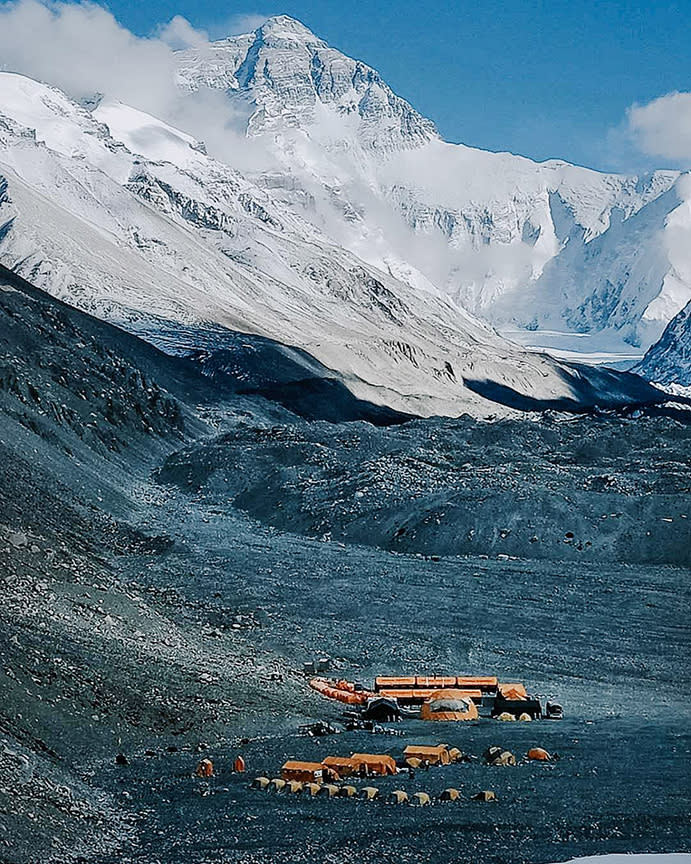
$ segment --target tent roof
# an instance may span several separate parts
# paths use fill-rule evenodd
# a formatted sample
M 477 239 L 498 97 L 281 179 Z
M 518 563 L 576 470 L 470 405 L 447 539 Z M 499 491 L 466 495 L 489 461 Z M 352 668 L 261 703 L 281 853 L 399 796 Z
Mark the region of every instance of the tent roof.
M 438 690 L 431 693 L 428 698 L 428 702 L 433 702 L 441 699 L 461 701 L 467 703 L 472 702 L 471 692 L 473 695 L 476 692 L 480 695 L 479 691 L 473 691 L 470 692 L 456 689 L 445 689 L 443 690 Z
M 404 749 L 404 754 L 422 753 L 433 754 L 435 755 L 447 749 L 447 744 L 440 744 L 435 746 L 421 745 L 409 745 Z
M 499 691 L 504 698 L 511 699 L 527 699 L 527 692 L 525 686 L 521 683 L 500 683 L 498 686 Z
M 395 766 L 395 761 L 392 756 L 385 754 L 375 754 L 355 753 L 351 758 L 353 762 L 379 763 L 394 764 Z
M 307 762 L 295 760 L 287 760 L 281 768 L 286 770 L 319 771 L 323 769 L 322 763 L 316 762 Z

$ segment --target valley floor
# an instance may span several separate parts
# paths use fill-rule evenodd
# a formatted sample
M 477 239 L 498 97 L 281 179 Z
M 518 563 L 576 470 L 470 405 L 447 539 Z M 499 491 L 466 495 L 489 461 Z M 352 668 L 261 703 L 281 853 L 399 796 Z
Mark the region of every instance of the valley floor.
M 2 715 L 7 766 L 13 770 L 0 818 L 12 843 L 0 856 L 13 863 L 49 860 L 52 842 L 58 861 L 108 862 L 309 861 L 349 862 L 369 858 L 405 862 L 468 859 L 508 864 L 549 862 L 591 853 L 691 850 L 689 770 L 691 766 L 688 569 L 662 566 L 449 556 L 438 559 L 301 536 L 270 527 L 200 494 L 146 480 L 134 485 L 133 542 L 120 554 L 74 556 L 71 545 L 47 558 L 40 538 L 6 537 L 2 617 L 4 677 Z M 339 712 L 309 689 L 300 671 L 304 660 L 331 656 L 335 672 L 368 680 L 377 672 L 399 670 L 489 672 L 520 681 L 566 705 L 565 721 L 504 725 L 488 720 L 466 727 L 404 726 L 405 738 L 386 738 L 360 732 L 315 741 L 297 736 L 297 726 L 308 718 L 337 717 Z M 476 763 L 420 774 L 404 788 L 437 793 L 447 786 L 461 787 L 465 801 L 421 811 L 362 802 L 293 800 L 251 791 L 247 783 L 255 774 L 275 775 L 285 758 L 386 749 L 396 755 L 408 742 L 440 739 L 476 755 L 495 742 L 520 754 L 537 744 L 562 755 L 553 767 L 486 768 Z M 208 796 L 193 774 L 201 741 L 220 770 Z M 483 787 L 496 790 L 499 802 L 486 806 L 466 799 Z M 228 773 L 235 753 L 243 752 L 250 772 L 244 777 Z M 129 766 L 113 764 L 118 751 L 127 753 Z M 36 859 L 39 840 L 49 846 Z

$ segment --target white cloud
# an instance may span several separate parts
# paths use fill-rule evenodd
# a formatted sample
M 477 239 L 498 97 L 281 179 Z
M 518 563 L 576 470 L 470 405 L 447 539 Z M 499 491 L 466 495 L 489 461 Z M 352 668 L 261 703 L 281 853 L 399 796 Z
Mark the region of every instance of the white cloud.
M 183 16 L 177 15 L 169 22 L 157 28 L 156 35 L 160 40 L 174 50 L 196 47 L 202 47 L 208 44 L 209 38 L 208 33 L 195 29 Z
M 115 96 L 145 110 L 166 106 L 174 95 L 174 68 L 171 49 L 158 39 L 140 39 L 118 24 L 109 12 L 94 3 L 42 3 L 37 0 L 17 0 L 0 5 L 0 64 L 4 69 L 21 73 L 61 88 L 77 99 L 98 92 Z
M 651 156 L 663 157 L 686 166 L 691 165 L 691 92 L 675 92 L 660 97 L 644 105 L 633 105 L 627 111 L 628 129 L 640 150 Z
M 98 94 L 121 101 L 161 119 L 205 142 L 209 153 L 241 170 L 255 165 L 262 156 L 258 147 L 250 147 L 244 135 L 246 118 L 237 115 L 221 90 L 204 89 L 190 95 L 177 86 L 174 49 L 184 47 L 204 48 L 209 38 L 206 32 L 195 30 L 186 19 L 176 16 L 149 38 L 138 37 L 120 25 L 110 12 L 93 2 L 60 2 L 56 0 L 11 0 L 0 4 L 0 70 L 17 72 L 59 88 L 77 101 Z

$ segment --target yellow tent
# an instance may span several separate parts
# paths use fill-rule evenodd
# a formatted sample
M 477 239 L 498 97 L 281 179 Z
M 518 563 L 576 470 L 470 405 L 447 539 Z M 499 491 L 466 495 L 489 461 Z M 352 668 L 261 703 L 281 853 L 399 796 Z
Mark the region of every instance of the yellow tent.
M 456 801 L 460 799 L 460 793 L 458 789 L 454 788 L 447 788 L 440 793 L 439 800 L 444 801 Z
M 404 757 L 406 761 L 411 758 L 418 759 L 422 762 L 426 762 L 432 765 L 447 765 L 450 761 L 449 753 L 446 744 L 441 744 L 435 746 L 413 745 L 407 746 L 404 751 Z
M 408 803 L 409 799 L 408 795 L 405 791 L 401 790 L 395 790 L 390 793 L 388 800 L 391 802 L 389 803 L 399 804 Z

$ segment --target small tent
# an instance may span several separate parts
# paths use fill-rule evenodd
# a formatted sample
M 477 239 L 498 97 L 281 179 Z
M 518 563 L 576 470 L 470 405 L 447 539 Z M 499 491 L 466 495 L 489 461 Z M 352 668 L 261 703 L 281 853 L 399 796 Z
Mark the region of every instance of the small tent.
M 527 700 L 527 692 L 525 686 L 521 683 L 500 683 L 498 686 L 498 691 L 503 698 L 509 700 Z
M 542 748 L 534 747 L 529 750 L 527 754 L 527 758 L 531 760 L 540 761 L 550 761 L 552 758 L 549 752 Z
M 409 802 L 409 797 L 407 793 L 403 790 L 394 790 L 389 794 L 388 799 L 389 802 L 395 804 L 403 804 Z
M 483 759 L 487 765 L 498 766 L 515 765 L 516 761 L 515 756 L 509 751 L 496 745 L 493 745 L 488 748 L 483 755 Z
M 449 753 L 446 744 L 441 744 L 434 746 L 412 745 L 407 746 L 404 751 L 404 756 L 406 760 L 413 758 L 418 759 L 422 762 L 426 762 L 432 765 L 447 765 L 450 761 Z
M 397 700 L 386 697 L 379 696 L 369 700 L 362 712 L 362 718 L 378 722 L 398 722 L 401 718 L 401 712 Z
M 496 801 L 496 795 L 494 791 L 488 790 L 483 790 L 471 796 L 471 800 L 474 800 L 486 802 Z
M 460 799 L 460 793 L 458 789 L 454 788 L 447 788 L 440 793 L 439 798 L 440 801 L 456 801 Z
M 213 763 L 210 759 L 206 758 L 200 761 L 197 766 L 195 772 L 196 776 L 202 778 L 209 778 L 214 776 L 214 768 Z

